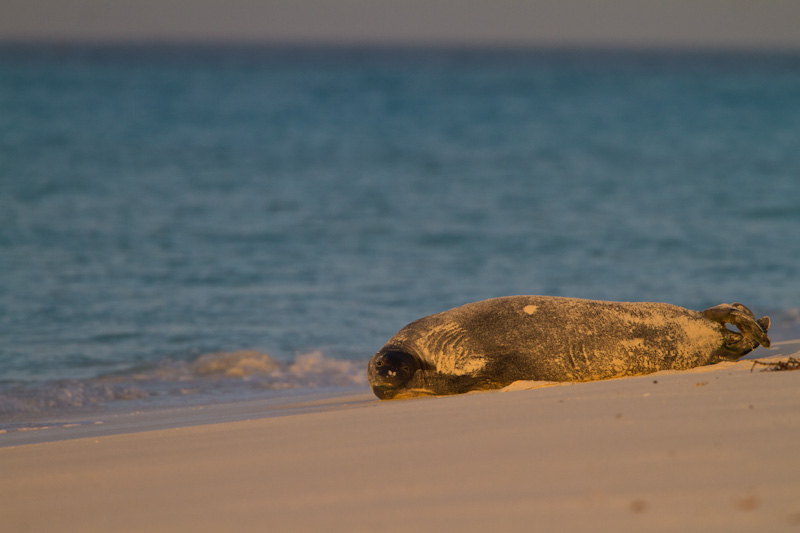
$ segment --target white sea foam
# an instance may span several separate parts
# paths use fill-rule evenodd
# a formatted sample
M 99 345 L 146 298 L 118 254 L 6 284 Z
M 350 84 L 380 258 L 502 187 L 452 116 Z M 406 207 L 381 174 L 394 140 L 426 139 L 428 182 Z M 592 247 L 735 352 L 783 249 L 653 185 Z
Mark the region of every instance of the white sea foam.
M 267 354 L 256 351 L 244 350 L 242 351 L 212 353 L 201 356 L 190 365 L 191 370 L 198 375 L 209 376 L 242 377 L 265 375 L 270 375 L 279 370 L 280 365 L 276 360 Z
M 345 360 L 326 356 L 320 351 L 298 354 L 293 361 L 281 362 L 266 353 L 250 350 L 204 354 L 191 361 L 166 360 L 154 365 L 126 373 L 102 376 L 85 380 L 62 380 L 37 384 L 7 384 L 0 388 L 0 416 L 75 408 L 100 407 L 119 401 L 155 401 L 178 397 L 197 396 L 197 400 L 202 401 L 203 395 L 212 395 L 215 399 L 225 395 L 257 394 L 267 390 L 280 391 L 291 389 L 312 389 L 326 387 L 341 387 L 366 386 L 365 362 Z

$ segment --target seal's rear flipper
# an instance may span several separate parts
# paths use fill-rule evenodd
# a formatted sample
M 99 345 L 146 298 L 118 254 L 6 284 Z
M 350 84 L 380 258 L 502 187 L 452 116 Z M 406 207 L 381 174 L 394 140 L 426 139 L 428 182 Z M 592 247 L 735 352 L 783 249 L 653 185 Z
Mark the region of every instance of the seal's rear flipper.
M 771 344 L 767 334 L 770 324 L 770 320 L 766 316 L 756 320 L 754 314 L 746 307 L 738 302 L 731 304 L 721 304 L 703 311 L 703 315 L 709 319 L 724 325 L 728 323 L 737 327 L 741 332 L 744 340 L 749 341 L 753 345 L 751 349 L 759 345 L 769 348 Z
M 757 320 L 757 322 L 761 327 L 761 328 L 765 333 L 768 332 L 770 325 L 770 320 L 768 316 L 765 316 Z M 765 347 L 769 347 L 768 343 Z

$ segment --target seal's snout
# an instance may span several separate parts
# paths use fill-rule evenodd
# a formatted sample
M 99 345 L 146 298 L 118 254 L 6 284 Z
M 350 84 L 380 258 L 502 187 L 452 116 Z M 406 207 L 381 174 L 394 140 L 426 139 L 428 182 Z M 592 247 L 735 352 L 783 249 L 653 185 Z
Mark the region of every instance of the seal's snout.
M 399 389 L 408 383 L 414 374 L 420 367 L 416 358 L 409 354 L 402 351 L 391 350 L 377 353 L 370 361 L 368 368 L 368 379 L 374 391 L 381 397 L 383 396 L 377 392 L 378 390 L 385 391 L 388 389 Z

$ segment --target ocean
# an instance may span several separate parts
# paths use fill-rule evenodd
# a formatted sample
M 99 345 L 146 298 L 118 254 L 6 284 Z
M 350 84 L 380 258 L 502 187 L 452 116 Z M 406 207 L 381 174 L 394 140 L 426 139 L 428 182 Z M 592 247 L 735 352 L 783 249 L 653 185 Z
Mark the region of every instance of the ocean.
M 662 301 L 698 310 L 736 300 L 773 319 L 772 341 L 800 338 L 800 55 L 785 53 L 526 49 L 0 44 L 0 427 L 97 410 L 127 410 L 366 388 L 365 363 L 397 330 L 414 319 L 472 301 L 511 294 L 540 294 L 624 301 Z

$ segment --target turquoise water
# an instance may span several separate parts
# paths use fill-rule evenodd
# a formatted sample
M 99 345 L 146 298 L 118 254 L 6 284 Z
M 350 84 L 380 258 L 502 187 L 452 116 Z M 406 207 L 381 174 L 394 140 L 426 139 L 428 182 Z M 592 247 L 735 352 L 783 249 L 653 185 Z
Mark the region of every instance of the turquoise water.
M 655 53 L 596 51 L 360 49 L 224 47 L 72 47 L 3 45 L 0 54 L 0 416 L 122 402 L 200 401 L 233 395 L 280 394 L 289 389 L 365 387 L 364 363 L 395 331 L 416 318 L 471 301 L 508 294 L 542 294 L 629 301 L 663 301 L 696 309 L 738 300 L 773 319 L 773 340 L 800 337 L 800 59 L 799 55 Z

